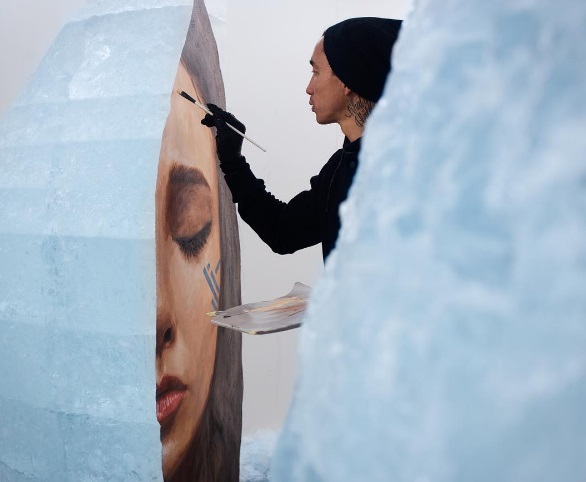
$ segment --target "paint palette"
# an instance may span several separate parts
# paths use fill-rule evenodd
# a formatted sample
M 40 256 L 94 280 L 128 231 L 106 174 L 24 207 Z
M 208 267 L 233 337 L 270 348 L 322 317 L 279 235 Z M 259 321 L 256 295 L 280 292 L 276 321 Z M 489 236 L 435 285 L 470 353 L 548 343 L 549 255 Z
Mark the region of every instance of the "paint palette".
M 292 290 L 286 295 L 273 300 L 257 302 L 242 305 L 223 311 L 218 311 L 207 313 L 212 317 L 211 322 L 217 325 L 253 335 L 259 335 L 279 332 L 297 328 L 301 325 L 309 300 L 311 288 L 296 281 Z

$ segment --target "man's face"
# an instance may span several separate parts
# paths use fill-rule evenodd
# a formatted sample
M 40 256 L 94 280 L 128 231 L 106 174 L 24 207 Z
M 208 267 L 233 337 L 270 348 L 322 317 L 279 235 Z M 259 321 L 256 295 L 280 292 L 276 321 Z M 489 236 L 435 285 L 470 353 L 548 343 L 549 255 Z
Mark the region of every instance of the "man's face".
M 316 121 L 320 124 L 342 123 L 346 118 L 346 109 L 348 104 L 349 96 L 351 92 L 332 71 L 324 51 L 324 42 L 322 37 L 316 45 L 310 61 L 312 68 L 312 76 L 305 92 L 310 96 L 309 102 L 312 107 L 312 111 L 316 113 Z

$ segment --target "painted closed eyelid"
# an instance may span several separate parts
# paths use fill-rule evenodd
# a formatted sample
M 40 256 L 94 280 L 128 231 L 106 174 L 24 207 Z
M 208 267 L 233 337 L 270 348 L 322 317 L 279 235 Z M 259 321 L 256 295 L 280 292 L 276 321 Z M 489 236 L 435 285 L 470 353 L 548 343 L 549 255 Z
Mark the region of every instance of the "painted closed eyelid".
M 189 261 L 198 256 L 206 244 L 212 229 L 212 194 L 208 183 L 200 170 L 195 168 L 191 168 L 181 165 L 176 165 L 171 168 L 167 189 L 166 222 L 170 236 L 180 249 L 185 258 Z
M 212 222 L 210 221 L 198 232 L 194 235 L 190 237 L 172 237 L 173 241 L 178 245 L 185 257 L 189 260 L 198 256 L 204 247 L 210 235 L 212 226 Z

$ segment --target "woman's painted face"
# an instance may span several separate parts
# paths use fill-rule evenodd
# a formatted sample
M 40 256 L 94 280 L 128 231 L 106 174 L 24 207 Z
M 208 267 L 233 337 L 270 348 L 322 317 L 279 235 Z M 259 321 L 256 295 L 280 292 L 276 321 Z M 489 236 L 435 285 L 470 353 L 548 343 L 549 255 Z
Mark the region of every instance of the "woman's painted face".
M 156 198 L 157 316 L 156 351 L 157 393 L 156 398 L 157 418 L 161 426 L 161 438 L 163 449 L 163 474 L 166 479 L 171 476 L 186 452 L 197 430 L 208 395 L 214 368 L 217 330 L 205 313 L 216 309 L 219 302 L 220 244 L 215 143 L 210 129 L 200 124 L 204 112 L 174 92 L 163 138 L 158 172 Z M 180 64 L 173 91 L 184 91 L 200 102 L 204 102 L 184 66 Z

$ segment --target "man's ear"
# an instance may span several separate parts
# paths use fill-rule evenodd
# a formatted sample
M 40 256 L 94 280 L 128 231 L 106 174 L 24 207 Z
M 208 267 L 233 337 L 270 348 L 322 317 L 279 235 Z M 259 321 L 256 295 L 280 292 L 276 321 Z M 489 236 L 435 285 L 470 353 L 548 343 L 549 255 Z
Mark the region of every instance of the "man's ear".
M 356 94 L 349 88 L 345 85 L 344 86 L 344 92 L 347 97 L 350 98 L 354 97 Z

